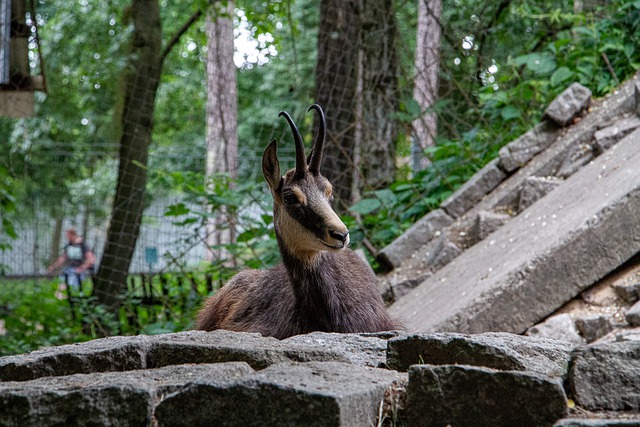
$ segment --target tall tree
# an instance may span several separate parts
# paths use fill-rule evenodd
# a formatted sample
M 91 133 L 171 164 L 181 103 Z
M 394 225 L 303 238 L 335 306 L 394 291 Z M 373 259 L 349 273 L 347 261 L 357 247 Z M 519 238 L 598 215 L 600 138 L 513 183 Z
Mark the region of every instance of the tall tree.
M 117 310 L 121 302 L 118 298 L 126 288 L 126 279 L 137 240 L 144 207 L 147 178 L 147 162 L 153 124 L 154 104 L 162 67 L 161 42 L 161 24 L 158 0 L 132 0 L 130 14 L 133 24 L 131 49 L 125 76 L 125 93 L 121 119 L 121 134 L 120 138 L 118 179 L 111 220 L 107 235 L 103 256 L 94 283 L 95 293 L 99 303 L 112 310 Z
M 225 174 L 234 179 L 237 177 L 238 140 L 237 133 L 237 93 L 236 70 L 233 58 L 234 54 L 234 40 L 232 15 L 234 8 L 234 3 L 230 1 L 224 6 L 213 7 L 213 13 L 207 16 L 206 26 L 207 38 L 207 62 L 206 66 L 207 82 L 207 97 L 206 174 L 207 178 L 220 174 Z M 216 217 L 210 219 L 207 229 L 207 240 L 209 248 L 209 255 L 212 260 L 220 260 L 229 256 L 219 247 L 223 243 L 228 243 L 234 240 L 234 222 L 233 213 L 221 210 Z
M 441 25 L 442 7 L 441 0 L 418 0 L 418 18 L 415 59 L 414 98 L 420 108 L 421 114 L 412 123 L 414 133 L 412 140 L 412 170 L 419 171 L 431 162 L 423 154 L 425 149 L 434 145 L 437 132 L 437 116 L 433 108 L 438 95 L 438 75 L 440 64 L 440 57 L 439 53 L 442 34 Z
M 320 6 L 320 19 L 316 76 L 316 101 L 326 109 L 328 130 L 324 172 L 333 183 L 343 209 L 355 202 L 364 188 L 375 188 L 388 184 L 393 180 L 395 172 L 394 157 L 394 146 L 396 130 L 390 114 L 396 110 L 396 97 L 392 96 L 397 87 L 396 27 L 392 1 L 354 0 L 322 0 Z
M 318 37 L 318 47 L 316 73 L 316 102 L 325 108 L 327 124 L 327 137 L 324 154 L 324 173 L 333 184 L 340 202 L 347 206 L 351 200 L 353 176 L 353 164 L 356 104 L 358 45 L 358 0 L 322 0 L 320 4 L 320 21 Z
M 358 107 L 357 121 L 358 127 L 355 144 L 358 161 L 359 171 L 354 177 L 353 194 L 356 200 L 360 198 L 360 191 L 364 188 L 384 188 L 395 180 L 395 142 L 398 130 L 393 114 L 398 110 L 398 87 L 399 67 L 397 49 L 397 28 L 393 0 L 363 0 L 361 4 L 361 15 L 360 19 L 358 77 L 359 85 L 362 89 L 357 97 Z M 362 176 L 362 182 L 357 180 Z

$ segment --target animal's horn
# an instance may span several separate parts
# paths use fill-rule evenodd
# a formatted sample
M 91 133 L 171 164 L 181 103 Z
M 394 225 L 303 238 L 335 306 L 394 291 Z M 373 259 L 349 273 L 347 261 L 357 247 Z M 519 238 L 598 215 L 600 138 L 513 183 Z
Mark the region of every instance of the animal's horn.
M 281 111 L 278 116 L 284 116 L 291 128 L 293 134 L 296 150 L 296 175 L 299 177 L 304 175 L 306 171 L 307 165 L 305 157 L 304 148 L 301 135 L 297 127 L 292 119 L 289 114 L 285 111 Z
M 310 156 L 309 166 L 309 170 L 314 174 L 318 174 L 319 172 L 323 154 L 323 148 L 325 137 L 326 129 L 326 125 L 325 116 L 323 110 L 318 104 L 314 104 L 309 107 L 308 111 L 311 111 L 313 109 L 317 111 L 319 115 L 320 126 L 319 127 L 317 136 L 312 149 L 312 152 Z

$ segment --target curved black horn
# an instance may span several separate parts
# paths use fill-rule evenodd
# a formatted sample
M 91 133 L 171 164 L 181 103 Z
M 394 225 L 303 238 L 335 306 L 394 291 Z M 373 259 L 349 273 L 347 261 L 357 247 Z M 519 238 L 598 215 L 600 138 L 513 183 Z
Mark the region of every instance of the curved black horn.
M 312 153 L 310 155 L 309 170 L 314 174 L 318 174 L 319 172 L 323 154 L 323 148 L 325 137 L 326 129 L 326 125 L 325 116 L 323 111 L 321 107 L 317 104 L 312 104 L 307 111 L 316 110 L 319 115 L 320 126 L 319 127 L 317 136 L 312 149 Z
M 293 134 L 296 150 L 296 175 L 301 176 L 305 174 L 307 165 L 305 157 L 304 148 L 302 138 L 300 133 L 297 127 L 292 119 L 289 114 L 285 111 L 280 111 L 279 116 L 284 116 L 291 128 Z

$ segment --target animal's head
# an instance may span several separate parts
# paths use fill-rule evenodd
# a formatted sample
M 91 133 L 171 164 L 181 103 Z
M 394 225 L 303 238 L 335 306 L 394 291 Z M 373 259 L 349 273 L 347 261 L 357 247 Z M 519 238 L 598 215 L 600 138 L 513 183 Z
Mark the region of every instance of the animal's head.
M 264 176 L 271 190 L 274 200 L 274 223 L 277 233 L 289 251 L 301 258 L 318 251 L 339 251 L 346 247 L 349 242 L 349 231 L 331 207 L 333 199 L 333 189 L 329 181 L 320 174 L 326 126 L 324 114 L 320 106 L 314 103 L 307 111 L 314 110 L 319 114 L 320 126 L 317 137 L 308 158 L 306 158 L 300 132 L 288 113 L 282 111 L 279 115 L 285 117 L 291 127 L 296 149 L 296 166 L 282 177 L 276 151 L 277 141 L 273 139 L 263 154 L 262 167 Z

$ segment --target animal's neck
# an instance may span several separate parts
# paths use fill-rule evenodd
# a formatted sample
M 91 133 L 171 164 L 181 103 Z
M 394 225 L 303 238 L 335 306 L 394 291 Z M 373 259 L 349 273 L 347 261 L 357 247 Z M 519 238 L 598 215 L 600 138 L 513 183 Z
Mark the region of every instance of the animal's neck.
M 283 263 L 287 271 L 296 301 L 296 311 L 305 329 L 314 330 L 324 330 L 329 331 L 334 330 L 339 320 L 336 315 L 340 313 L 340 302 L 335 282 L 329 279 L 329 272 L 332 268 L 327 265 L 330 255 L 326 252 L 318 252 L 308 253 L 301 256 L 295 256 L 288 251 L 279 239 L 280 247 Z

